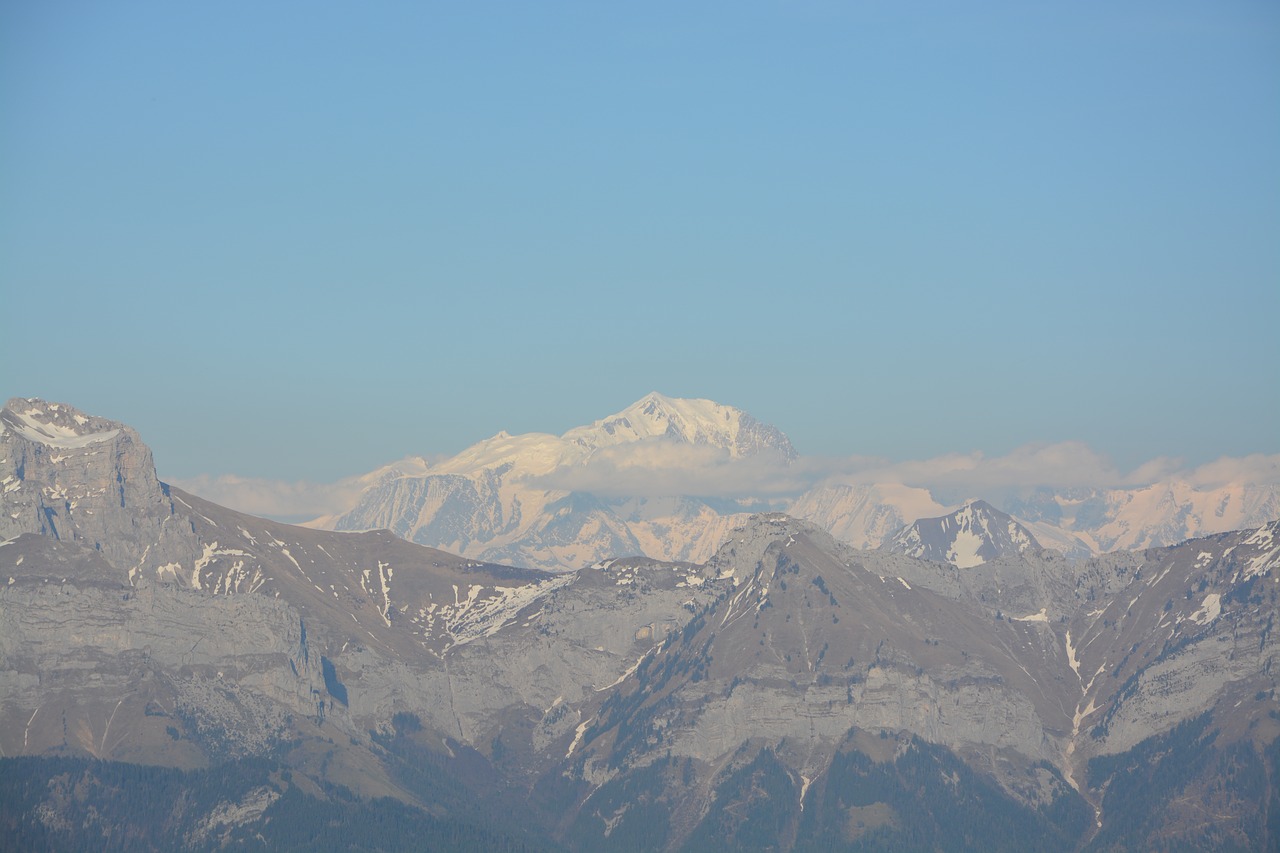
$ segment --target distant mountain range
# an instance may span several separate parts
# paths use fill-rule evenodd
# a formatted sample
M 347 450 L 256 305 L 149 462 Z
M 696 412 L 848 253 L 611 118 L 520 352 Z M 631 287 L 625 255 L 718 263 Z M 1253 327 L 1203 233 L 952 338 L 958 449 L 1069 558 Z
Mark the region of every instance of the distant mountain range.
M 859 551 L 810 523 L 779 513 L 748 514 L 705 562 L 610 557 L 569 572 L 499 565 L 414 544 L 384 531 L 353 533 L 306 529 L 237 513 L 158 481 L 148 448 L 131 428 L 58 404 L 18 398 L 0 411 L 0 826 L 14 849 L 218 849 L 257 845 L 294 849 L 725 850 L 955 849 L 976 850 L 1274 849 L 1280 837 L 1280 707 L 1276 672 L 1280 521 L 1163 547 L 1072 560 L 1038 546 L 1028 527 L 980 501 L 906 528 L 888 550 Z M 619 423 L 570 438 L 496 439 L 486 447 L 504 513 L 518 505 L 507 481 L 535 443 L 548 471 L 565 455 L 643 444 L 654 432 L 743 460 L 788 450 L 774 432 L 709 406 L 666 410 L 655 401 L 640 425 Z
M 705 400 L 672 399 L 653 392 L 619 413 L 561 435 L 500 433 L 440 463 L 411 458 L 370 474 L 355 506 L 343 514 L 314 520 L 307 526 L 346 531 L 387 529 L 408 540 L 480 559 L 557 570 L 581 567 L 621 553 L 663 560 L 705 561 L 716 551 L 731 529 L 756 511 L 780 511 L 809 521 L 847 543 L 864 549 L 886 546 L 918 519 L 942 517 L 970 503 L 946 504 L 928 488 L 897 483 L 827 484 L 788 493 L 772 484 L 780 480 L 803 484 L 814 472 L 787 474 L 800 460 L 787 436 L 738 409 Z M 1280 517 L 1280 485 L 1236 483 L 1204 488 L 1172 480 L 1132 488 L 1030 487 L 1005 494 L 1002 508 L 1036 544 L 1080 558 L 1116 550 L 1168 546 L 1195 536 L 1260 525 Z M 972 553 L 985 560 L 1006 546 L 992 540 Z

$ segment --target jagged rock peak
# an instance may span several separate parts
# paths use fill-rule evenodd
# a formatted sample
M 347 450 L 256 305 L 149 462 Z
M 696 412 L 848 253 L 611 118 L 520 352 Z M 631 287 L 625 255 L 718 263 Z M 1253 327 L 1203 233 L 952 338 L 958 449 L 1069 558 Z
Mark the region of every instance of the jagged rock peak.
M 1033 535 L 1012 517 L 982 500 L 974 500 L 952 513 L 940 517 L 919 519 L 892 538 L 886 546 L 887 550 L 926 560 L 950 563 L 959 568 L 973 568 L 1005 554 L 1023 554 L 1043 550 Z
M 561 437 L 581 446 L 593 449 L 652 438 L 665 438 L 695 445 L 709 446 L 727 450 L 733 457 L 746 457 L 768 450 L 779 453 L 789 459 L 796 458 L 796 453 L 789 439 L 774 426 L 760 422 L 742 410 L 709 400 L 672 398 L 652 392 L 620 412 L 585 426 L 569 430 Z

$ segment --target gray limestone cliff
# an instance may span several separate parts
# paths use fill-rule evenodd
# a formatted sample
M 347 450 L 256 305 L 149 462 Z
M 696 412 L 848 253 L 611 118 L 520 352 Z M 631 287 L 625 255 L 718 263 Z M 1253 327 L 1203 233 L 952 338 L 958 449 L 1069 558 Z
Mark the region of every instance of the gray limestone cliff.
M 151 452 L 132 428 L 108 419 L 87 415 L 69 406 L 36 399 L 13 398 L 0 411 L 0 487 L 3 491 L 3 511 L 0 515 L 0 539 L 11 539 L 23 533 L 33 533 L 97 550 L 113 566 L 126 569 L 135 566 L 149 549 L 188 551 L 195 545 L 189 530 L 183 530 L 165 486 L 157 478 Z

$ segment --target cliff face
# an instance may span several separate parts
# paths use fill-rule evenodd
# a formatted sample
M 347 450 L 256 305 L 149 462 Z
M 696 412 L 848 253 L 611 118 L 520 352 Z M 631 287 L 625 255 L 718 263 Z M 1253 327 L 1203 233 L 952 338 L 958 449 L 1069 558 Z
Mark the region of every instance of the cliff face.
M 0 593 L 0 691 L 5 697 L 0 725 L 0 744 L 6 754 L 78 753 L 119 760 L 196 767 L 212 757 L 265 753 L 290 735 L 289 716 L 321 717 L 329 698 L 297 612 L 278 599 L 261 596 L 207 598 L 174 585 L 150 582 L 130 585 L 126 572 L 110 567 L 95 550 L 27 534 L 0 549 L 9 580 Z
M 151 452 L 134 430 L 121 423 L 85 414 L 67 405 L 32 399 L 14 398 L 0 412 L 0 483 L 3 489 L 4 512 L 0 516 L 0 538 L 11 539 L 23 533 L 33 533 L 97 550 L 114 567 L 133 568 L 148 550 L 187 551 L 195 544 L 189 530 L 183 530 L 166 489 L 157 479 Z

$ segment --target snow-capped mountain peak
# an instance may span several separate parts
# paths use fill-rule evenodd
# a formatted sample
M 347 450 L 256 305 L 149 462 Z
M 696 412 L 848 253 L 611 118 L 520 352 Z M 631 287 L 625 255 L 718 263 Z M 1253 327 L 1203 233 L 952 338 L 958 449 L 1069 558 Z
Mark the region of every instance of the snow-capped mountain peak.
M 790 461 L 796 454 L 785 434 L 738 409 L 707 400 L 670 398 L 653 392 L 622 411 L 559 436 L 545 433 L 512 434 L 502 431 L 451 458 L 415 468 L 409 466 L 372 479 L 349 512 L 316 520 L 311 525 L 342 530 L 390 529 L 404 538 L 485 560 L 499 560 L 546 568 L 574 568 L 617 554 L 644 554 L 658 559 L 694 560 L 707 558 L 737 518 L 714 511 L 703 500 L 668 494 L 668 501 L 627 500 L 597 495 L 582 482 L 600 482 L 600 471 L 660 471 L 671 464 L 666 445 L 704 448 L 735 461 L 769 451 Z
M 477 475 L 481 472 L 499 470 L 525 476 L 539 476 L 578 461 L 585 455 L 582 450 L 571 445 L 559 437 L 544 433 L 529 433 L 515 436 L 503 431 L 464 450 L 455 456 L 432 467 L 432 474 L 450 474 Z
M 923 559 L 950 563 L 960 568 L 973 568 L 1006 553 L 1023 554 L 1042 550 L 1039 544 L 1027 529 L 1010 516 L 996 509 L 983 500 L 973 500 L 949 515 L 918 520 L 896 535 L 886 547 L 890 550 Z
M 772 450 L 792 459 L 796 454 L 789 440 L 779 429 L 763 423 L 739 409 L 709 400 L 672 398 L 652 392 L 622 411 L 586 426 L 571 429 L 562 436 L 567 441 L 590 450 L 649 439 L 663 439 L 726 450 L 735 458 L 750 456 L 764 450 Z

